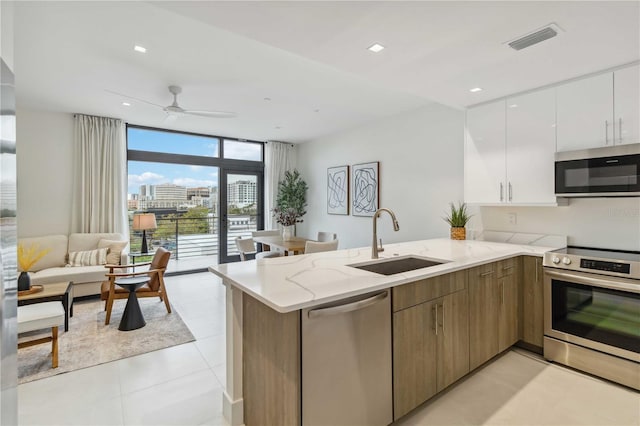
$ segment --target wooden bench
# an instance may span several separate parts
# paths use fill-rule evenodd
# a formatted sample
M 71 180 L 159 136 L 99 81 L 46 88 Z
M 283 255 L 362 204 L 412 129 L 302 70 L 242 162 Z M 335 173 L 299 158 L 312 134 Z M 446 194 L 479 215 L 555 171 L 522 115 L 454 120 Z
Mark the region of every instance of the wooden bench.
M 65 311 L 61 302 L 53 301 L 21 306 L 18 306 L 17 316 L 18 324 L 18 334 L 38 330 L 51 328 L 52 332 L 52 336 L 19 343 L 17 348 L 22 348 L 32 346 L 38 344 L 52 342 L 52 368 L 58 368 L 58 327 L 65 322 Z

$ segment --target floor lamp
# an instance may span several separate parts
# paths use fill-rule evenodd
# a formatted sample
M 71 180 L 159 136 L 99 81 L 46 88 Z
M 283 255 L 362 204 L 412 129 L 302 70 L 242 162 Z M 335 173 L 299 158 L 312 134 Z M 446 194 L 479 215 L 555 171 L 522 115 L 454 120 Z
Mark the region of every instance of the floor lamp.
M 146 230 L 153 230 L 157 228 L 155 213 L 141 213 L 139 214 L 134 214 L 133 219 L 133 230 L 143 232 L 142 237 L 142 242 L 141 253 L 148 253 L 148 249 L 146 237 Z

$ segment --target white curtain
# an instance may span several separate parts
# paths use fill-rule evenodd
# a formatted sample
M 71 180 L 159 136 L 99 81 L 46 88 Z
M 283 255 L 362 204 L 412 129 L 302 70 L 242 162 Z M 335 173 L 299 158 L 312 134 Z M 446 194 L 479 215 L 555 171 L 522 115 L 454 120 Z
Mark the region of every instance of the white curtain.
M 278 188 L 278 184 L 284 177 L 285 171 L 295 169 L 296 157 L 295 146 L 289 143 L 270 141 L 266 143 L 265 152 L 265 229 L 278 229 L 278 224 L 272 216 L 271 211 L 275 206 Z
M 126 180 L 127 176 L 125 126 L 123 120 L 76 114 L 74 124 L 74 189 L 72 205 L 72 231 L 77 232 L 116 232 L 128 237 Z

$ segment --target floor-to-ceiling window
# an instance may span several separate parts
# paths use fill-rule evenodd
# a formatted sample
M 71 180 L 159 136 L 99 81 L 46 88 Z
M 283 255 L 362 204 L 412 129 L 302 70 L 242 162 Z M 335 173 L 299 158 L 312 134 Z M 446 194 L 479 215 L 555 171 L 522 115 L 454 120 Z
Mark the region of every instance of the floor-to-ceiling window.
M 141 213 L 155 213 L 156 228 L 145 231 L 149 253 L 161 246 L 171 250 L 173 260 L 195 260 L 193 269 L 200 269 L 213 260 L 223 262 L 237 260 L 238 256 L 234 241 L 237 236 L 250 236 L 252 230 L 263 229 L 263 143 L 236 139 L 129 125 L 127 129 L 128 151 L 128 204 L 132 253 L 139 252 L 142 244 L 142 231 L 134 228 L 134 215 Z

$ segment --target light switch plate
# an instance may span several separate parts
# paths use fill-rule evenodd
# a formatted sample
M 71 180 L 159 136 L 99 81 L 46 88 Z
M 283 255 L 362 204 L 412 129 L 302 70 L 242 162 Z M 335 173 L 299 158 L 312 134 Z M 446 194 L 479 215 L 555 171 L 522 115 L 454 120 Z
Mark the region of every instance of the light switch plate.
M 509 224 L 514 225 L 518 224 L 517 223 L 517 214 L 514 212 L 510 212 L 512 213 L 508 213 L 508 220 Z

